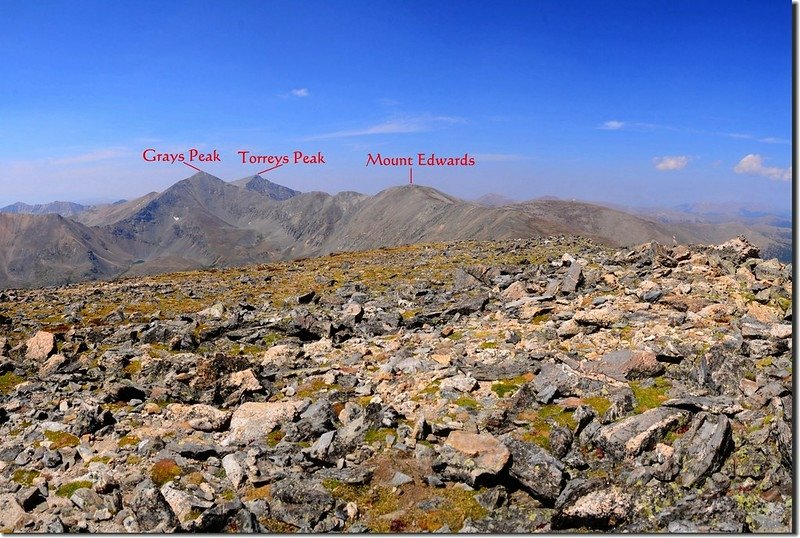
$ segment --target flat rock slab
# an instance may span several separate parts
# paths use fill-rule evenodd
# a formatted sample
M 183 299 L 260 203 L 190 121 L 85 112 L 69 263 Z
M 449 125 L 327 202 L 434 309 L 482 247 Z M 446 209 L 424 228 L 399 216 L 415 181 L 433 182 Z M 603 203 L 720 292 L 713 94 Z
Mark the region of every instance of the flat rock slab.
M 188 405 L 182 404 L 169 404 L 166 411 L 176 420 L 185 421 L 195 430 L 210 432 L 215 431 L 220 431 L 224 429 L 231 417 L 231 413 L 223 411 L 209 405 L 203 404 Z
M 744 408 L 732 398 L 727 396 L 722 395 L 720 396 L 689 396 L 671 399 L 661 403 L 665 407 L 671 407 L 689 410 L 695 412 L 700 411 L 704 411 L 716 414 L 734 415 L 744 411 Z M 742 381 L 750 381 L 743 378 Z
M 671 408 L 659 407 L 600 428 L 595 441 L 607 452 L 617 459 L 632 458 L 644 451 L 653 447 L 657 441 L 668 431 L 675 428 L 689 416 L 687 412 Z
M 445 379 L 441 382 L 440 387 L 441 390 L 454 389 L 460 392 L 470 392 L 478 387 L 478 383 L 476 379 L 470 376 L 460 375 Z
M 622 319 L 622 313 L 619 311 L 609 307 L 600 308 L 591 310 L 582 310 L 576 313 L 573 319 L 577 322 L 583 325 L 591 325 L 605 328 L 609 328 L 615 323 Z
M 291 401 L 289 402 L 248 402 L 241 405 L 232 415 L 229 430 L 229 434 L 222 443 L 223 447 L 233 444 L 246 444 L 258 439 L 264 439 L 277 425 L 287 422 L 292 422 L 305 404 L 301 401 Z
M 640 378 L 658 376 L 664 372 L 664 366 L 656 358 L 656 354 L 651 351 L 625 349 L 608 352 L 598 361 L 585 364 L 583 368 L 587 371 L 600 373 L 621 381 Z
M 55 335 L 45 331 L 38 331 L 35 335 L 26 341 L 26 359 L 40 362 L 45 360 L 56 350 L 55 339 Z
M 445 443 L 468 457 L 473 458 L 477 467 L 490 473 L 495 474 L 501 471 L 509 460 L 510 452 L 499 440 L 492 435 L 487 433 L 478 434 L 459 431 L 453 431 L 449 435 Z

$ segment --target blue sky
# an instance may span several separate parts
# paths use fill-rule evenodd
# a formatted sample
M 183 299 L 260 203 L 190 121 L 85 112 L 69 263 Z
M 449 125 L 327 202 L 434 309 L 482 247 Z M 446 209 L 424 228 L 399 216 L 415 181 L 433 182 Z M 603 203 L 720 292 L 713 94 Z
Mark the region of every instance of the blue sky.
M 150 147 L 166 152 L 218 149 L 224 161 L 200 167 L 228 181 L 260 171 L 258 165 L 240 164 L 238 149 L 260 154 L 325 153 L 326 165 L 284 167 L 268 173 L 267 178 L 300 190 L 375 192 L 407 181 L 407 169 L 365 167 L 367 152 L 399 157 L 424 153 L 476 156 L 474 168 L 415 170 L 415 180 L 467 199 L 492 191 L 520 200 L 545 195 L 637 205 L 667 205 L 706 201 L 731 201 L 789 210 L 791 191 L 791 3 L 784 1 L 586 1 L 541 0 L 525 2 L 282 2 L 278 1 L 182 2 L 0 2 L 0 166 L 0 203 L 131 198 L 169 185 L 194 173 L 186 165 L 143 163 L 141 152 Z

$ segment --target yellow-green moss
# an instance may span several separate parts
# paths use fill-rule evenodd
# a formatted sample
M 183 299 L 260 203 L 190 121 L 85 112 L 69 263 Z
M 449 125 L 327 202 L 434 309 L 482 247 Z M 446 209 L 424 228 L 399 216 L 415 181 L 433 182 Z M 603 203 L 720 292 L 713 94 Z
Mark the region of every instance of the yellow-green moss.
M 46 430 L 44 433 L 44 437 L 51 442 L 50 449 L 53 450 L 66 447 L 74 447 L 80 444 L 79 438 L 67 432 L 54 431 L 50 430 Z
M 520 438 L 525 441 L 535 444 L 548 450 L 551 448 L 549 439 L 551 428 L 549 424 L 545 423 L 535 424 L 529 425 L 529 427 L 520 434 Z
M 542 313 L 537 315 L 532 318 L 531 323 L 535 325 L 538 325 L 544 323 L 550 319 L 550 314 L 546 313 Z
M 118 446 L 121 448 L 138 445 L 141 441 L 140 438 L 134 435 L 127 435 L 123 437 L 118 441 Z
M 133 360 L 123 369 L 129 376 L 134 376 L 140 373 L 142 368 L 141 361 L 137 360 Z
M 377 442 L 384 443 L 387 435 L 396 435 L 396 431 L 394 429 L 386 428 L 376 429 L 368 430 L 365 435 L 365 443 L 370 444 Z
M 591 397 L 586 397 L 580 398 L 584 403 L 594 409 L 598 416 L 602 417 L 609 410 L 611 406 L 611 402 L 608 398 L 600 396 L 595 396 Z
M 551 420 L 562 426 L 564 426 L 570 429 L 574 429 L 577 425 L 574 419 L 572 410 L 564 409 L 558 405 L 553 404 L 543 406 L 537 411 L 537 415 L 543 420 Z
M 642 382 L 633 381 L 629 383 L 631 389 L 637 402 L 636 413 L 641 413 L 654 408 L 659 407 L 662 403 L 668 399 L 667 393 L 671 387 L 670 382 L 663 378 L 656 378 L 651 386 L 643 386 Z
M 13 473 L 12 478 L 13 481 L 26 487 L 32 486 L 35 479 L 40 476 L 40 472 L 36 470 L 30 469 L 32 470 L 18 469 Z
M 430 489 L 419 487 L 410 489 L 401 497 L 386 486 L 356 486 L 344 484 L 336 480 L 324 480 L 323 485 L 334 497 L 344 502 L 354 502 L 359 508 L 361 519 L 372 533 L 413 532 L 431 532 L 447 524 L 454 531 L 461 530 L 466 519 L 479 520 L 488 514 L 475 500 L 476 491 L 465 491 L 458 488 L 437 489 L 435 494 L 443 498 L 441 505 L 433 509 L 423 510 L 416 506 L 418 502 L 430 496 Z M 390 514 L 396 514 L 395 517 L 385 517 Z
M 263 337 L 264 345 L 268 348 L 273 346 L 276 342 L 280 341 L 283 337 L 283 335 L 279 333 L 269 333 Z
M 506 381 L 497 381 L 491 386 L 491 390 L 496 393 L 498 397 L 502 398 L 509 394 L 514 394 L 521 386 L 508 380 Z
M 481 408 L 480 403 L 475 399 L 468 396 L 462 396 L 452 401 L 453 403 L 463 408 L 473 410 L 477 410 Z
M 205 479 L 202 473 L 198 471 L 196 471 L 187 475 L 183 480 L 186 480 L 187 483 L 198 486 L 205 481 Z
M 427 395 L 434 395 L 438 393 L 440 388 L 441 380 L 435 380 L 429 384 L 424 388 L 420 392 L 420 394 Z
M 270 534 L 285 534 L 296 533 L 298 529 L 294 526 L 272 517 L 263 517 L 259 518 L 259 522 Z
M 492 341 L 484 341 L 486 342 L 482 342 L 479 346 L 479 348 L 484 349 L 495 349 L 499 346 L 496 342 Z
M 195 509 L 191 509 L 185 516 L 184 515 L 183 522 L 187 522 L 195 520 L 199 518 L 202 514 L 199 510 Z
M 295 395 L 299 398 L 308 398 L 316 395 L 322 390 L 326 388 L 326 385 L 323 379 L 318 377 L 298 387 Z
M 6 372 L 0 376 L 0 393 L 7 394 L 11 392 L 15 387 L 25 381 L 24 378 L 21 377 L 12 372 Z
M 88 488 L 92 488 L 93 484 L 91 481 L 74 481 L 61 485 L 56 491 L 56 495 L 67 498 L 69 498 L 79 489 Z
M 12 438 L 17 436 L 31 426 L 32 422 L 27 420 L 21 423 L 16 427 L 9 431 L 9 434 Z
M 285 435 L 285 432 L 279 429 L 277 429 L 267 434 L 266 439 L 268 446 L 273 447 L 277 445 Z
M 757 368 L 765 368 L 773 365 L 773 361 L 771 357 L 766 357 L 756 361 L 756 364 Z

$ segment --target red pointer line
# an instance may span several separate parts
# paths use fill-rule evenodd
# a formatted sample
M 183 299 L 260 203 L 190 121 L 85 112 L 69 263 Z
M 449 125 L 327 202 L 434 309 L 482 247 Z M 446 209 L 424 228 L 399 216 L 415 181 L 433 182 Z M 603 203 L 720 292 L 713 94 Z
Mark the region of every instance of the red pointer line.
M 413 168 L 410 168 L 409 171 L 409 181 L 413 186 Z
M 200 169 L 192 165 L 185 162 L 182 163 L 192 168 L 198 171 L 199 172 L 203 172 Z
M 281 166 L 283 166 L 283 164 L 279 164 L 277 165 L 262 171 L 258 172 L 258 175 L 275 169 Z

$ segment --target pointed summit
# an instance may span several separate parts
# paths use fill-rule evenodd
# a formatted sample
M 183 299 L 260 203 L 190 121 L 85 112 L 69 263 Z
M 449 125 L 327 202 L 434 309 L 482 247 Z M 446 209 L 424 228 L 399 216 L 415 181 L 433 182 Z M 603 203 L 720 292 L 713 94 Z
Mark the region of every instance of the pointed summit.
M 298 195 L 300 192 L 272 182 L 259 175 L 252 175 L 233 182 L 232 184 L 248 190 L 264 194 L 277 201 L 283 201 Z
M 195 185 L 211 184 L 224 183 L 224 181 L 217 177 L 206 172 L 200 171 L 189 177 L 184 179 L 179 183 L 187 183 Z

